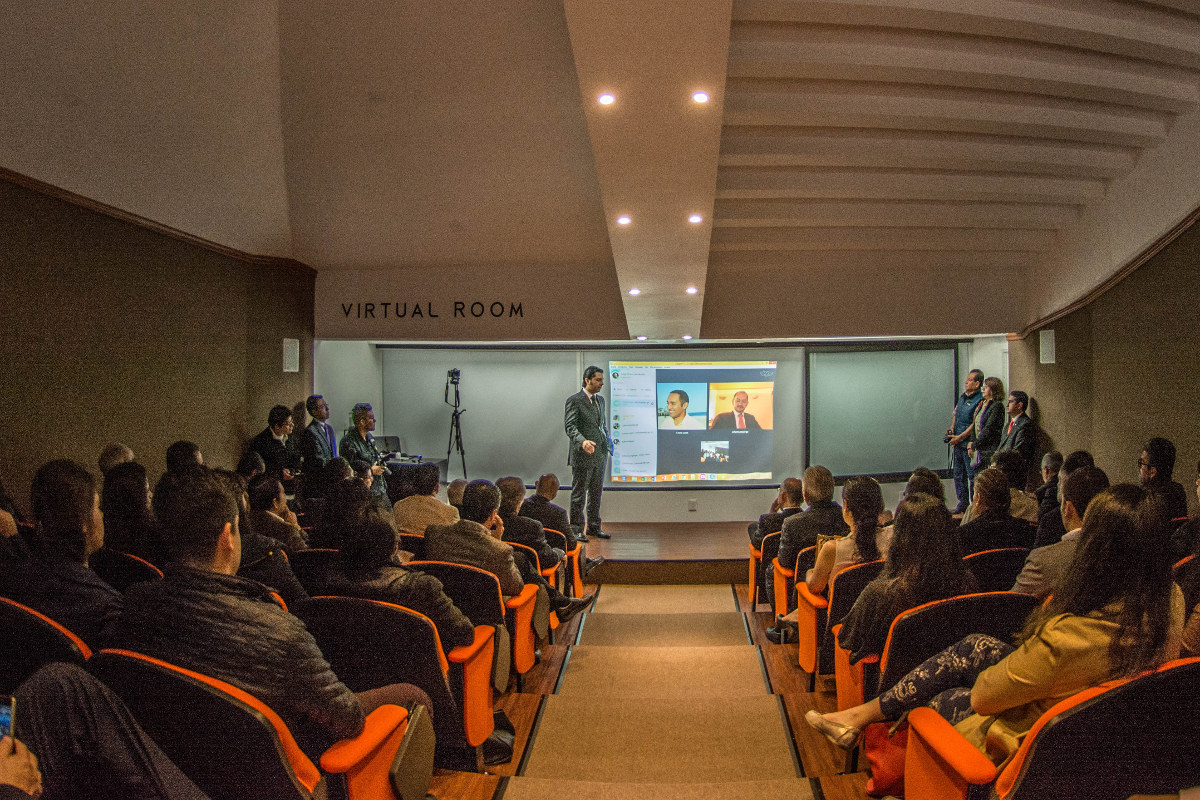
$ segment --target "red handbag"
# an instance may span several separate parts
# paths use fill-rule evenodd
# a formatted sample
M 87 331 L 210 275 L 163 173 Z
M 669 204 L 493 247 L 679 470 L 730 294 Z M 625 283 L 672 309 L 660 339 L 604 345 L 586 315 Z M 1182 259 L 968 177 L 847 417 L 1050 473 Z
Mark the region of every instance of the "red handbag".
M 868 763 L 871 776 L 866 785 L 867 794 L 878 797 L 890 795 L 903 796 L 904 790 L 904 773 L 905 753 L 908 737 L 908 726 L 906 721 L 895 727 L 893 723 L 882 722 L 868 725 L 863 732 L 864 753 Z

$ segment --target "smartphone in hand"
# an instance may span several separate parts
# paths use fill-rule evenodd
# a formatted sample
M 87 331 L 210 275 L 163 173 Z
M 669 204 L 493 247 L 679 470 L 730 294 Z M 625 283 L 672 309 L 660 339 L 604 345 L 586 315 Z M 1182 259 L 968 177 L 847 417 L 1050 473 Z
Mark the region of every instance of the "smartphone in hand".
M 9 736 L 13 736 L 13 722 L 15 718 L 15 711 L 16 703 L 15 698 L 10 697 L 7 704 L 0 705 L 0 737 Z

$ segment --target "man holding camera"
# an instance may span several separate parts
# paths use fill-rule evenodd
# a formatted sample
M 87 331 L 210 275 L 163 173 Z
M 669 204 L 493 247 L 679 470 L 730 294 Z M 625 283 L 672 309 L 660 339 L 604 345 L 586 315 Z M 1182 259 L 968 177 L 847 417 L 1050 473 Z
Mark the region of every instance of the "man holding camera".
M 965 380 L 964 391 L 956 403 L 951 426 L 946 433 L 945 442 L 951 445 L 952 465 L 957 502 L 957 506 L 953 513 L 958 514 L 964 513 L 971 500 L 971 471 L 967 443 L 974 425 L 974 413 L 982 398 L 980 388 L 985 376 L 980 369 L 972 369 Z
M 371 404 L 359 403 L 352 408 L 352 420 L 354 427 L 343 436 L 338 447 L 341 456 L 349 462 L 361 461 L 371 465 L 370 470 L 374 478 L 369 486 L 374 500 L 380 507 L 390 510 L 392 506 L 388 503 L 386 477 L 387 469 L 380 463 L 382 457 L 374 442 L 374 437 L 370 434 L 376 428 L 376 421 Z

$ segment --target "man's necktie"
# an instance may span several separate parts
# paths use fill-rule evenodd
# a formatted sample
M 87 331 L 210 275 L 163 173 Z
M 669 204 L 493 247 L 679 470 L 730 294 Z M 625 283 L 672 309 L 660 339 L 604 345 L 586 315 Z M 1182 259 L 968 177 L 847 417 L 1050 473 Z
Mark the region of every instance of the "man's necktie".
M 326 423 L 322 423 L 327 440 L 330 446 L 330 451 L 333 457 L 337 456 L 336 444 L 334 440 L 333 433 L 331 426 Z
M 1015 418 L 1011 420 L 1010 421 L 1006 429 L 1006 436 L 1010 433 L 1015 422 Z
M 737 416 L 737 429 L 745 429 L 744 416 L 740 412 Z

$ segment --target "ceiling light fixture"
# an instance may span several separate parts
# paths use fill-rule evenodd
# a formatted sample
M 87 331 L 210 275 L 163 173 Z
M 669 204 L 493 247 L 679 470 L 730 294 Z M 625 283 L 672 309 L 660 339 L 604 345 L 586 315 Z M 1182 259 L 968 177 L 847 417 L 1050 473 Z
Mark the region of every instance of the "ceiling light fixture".
M 645 341 L 647 340 L 647 336 L 643 335 L 640 335 L 635 338 L 639 341 Z
M 597 100 L 599 104 L 604 105 L 612 105 L 615 101 L 615 96 L 610 93 L 604 93 L 600 94 Z
M 619 225 L 626 226 L 631 224 L 631 219 L 628 215 L 623 215 L 618 217 L 616 221 Z
M 685 291 L 690 295 L 694 295 L 698 294 L 698 288 L 695 286 L 688 286 Z
M 692 98 L 696 103 L 707 103 L 709 100 L 709 95 L 705 92 L 701 91 L 697 91 L 693 93 Z
M 693 224 L 698 224 L 703 222 L 703 217 L 698 214 L 693 214 L 689 216 L 688 221 Z
M 693 338 L 692 335 L 688 334 L 684 334 L 682 337 L 683 340 L 690 340 Z
M 638 287 L 632 287 L 627 293 L 632 296 L 636 296 L 640 295 L 641 291 Z

